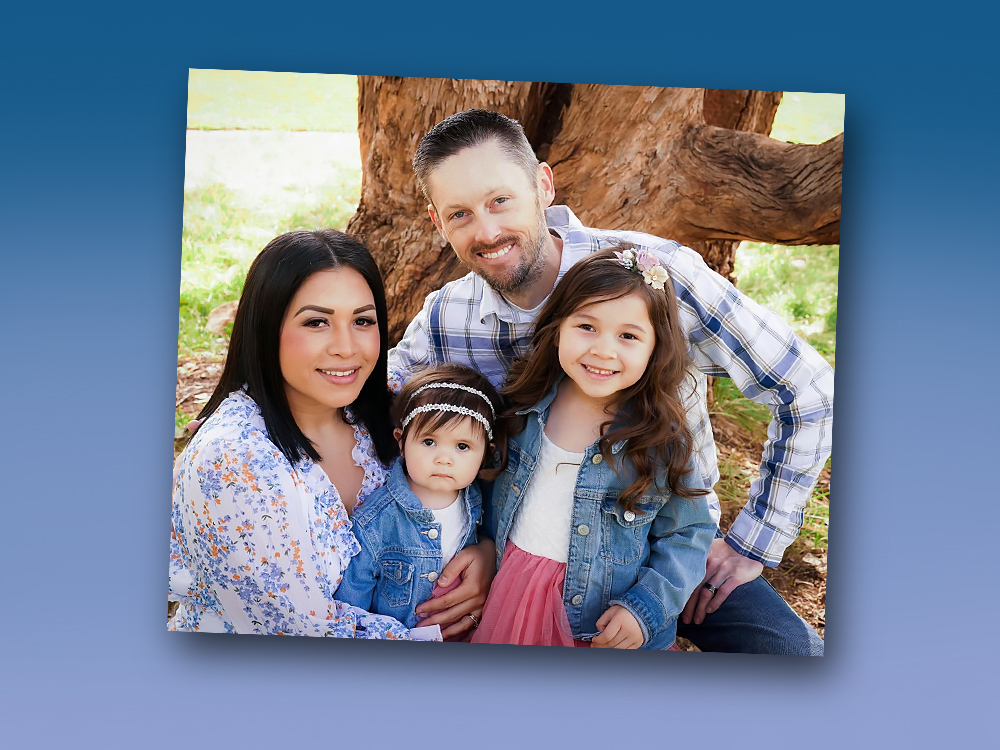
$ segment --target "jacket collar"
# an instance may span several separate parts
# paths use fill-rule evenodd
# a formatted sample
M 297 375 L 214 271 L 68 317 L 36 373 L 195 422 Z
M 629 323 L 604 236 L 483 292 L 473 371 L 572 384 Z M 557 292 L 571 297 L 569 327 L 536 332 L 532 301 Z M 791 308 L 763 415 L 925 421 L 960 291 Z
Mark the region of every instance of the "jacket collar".
M 410 515 L 422 521 L 434 522 L 434 515 L 432 510 L 424 507 L 419 499 L 410 487 L 408 479 L 404 470 L 402 457 L 395 459 L 388 473 L 386 488 L 394 501 Z M 459 495 L 456 501 L 464 504 L 468 502 L 469 487 L 459 491 Z
M 549 410 L 557 392 L 559 386 L 563 379 L 567 377 L 565 373 L 561 373 L 557 378 L 555 383 L 548 393 L 535 405 L 516 412 L 517 415 L 526 415 L 530 413 L 536 414 L 542 427 L 547 420 Z M 627 440 L 623 439 L 615 442 L 611 449 L 612 455 L 617 455 L 624 447 L 627 443 Z

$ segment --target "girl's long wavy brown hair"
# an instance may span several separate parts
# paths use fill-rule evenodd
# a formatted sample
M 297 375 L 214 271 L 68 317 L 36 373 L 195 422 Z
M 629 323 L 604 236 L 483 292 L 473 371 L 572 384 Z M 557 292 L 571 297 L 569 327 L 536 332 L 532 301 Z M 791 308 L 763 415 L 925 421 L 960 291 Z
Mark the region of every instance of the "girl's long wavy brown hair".
M 686 338 L 681 329 L 674 290 L 669 280 L 661 291 L 652 288 L 638 272 L 622 267 L 614 253 L 634 246 L 626 244 L 590 255 L 575 264 L 565 275 L 539 313 L 528 354 L 513 364 L 501 393 L 509 405 L 502 418 L 509 436 L 522 432 L 527 418 L 515 414 L 540 402 L 563 374 L 558 359 L 558 332 L 564 320 L 578 310 L 592 304 L 638 294 L 644 301 L 657 338 L 643 377 L 622 392 L 617 412 L 601 425 L 600 452 L 624 481 L 633 480 L 619 495 L 619 503 L 624 510 L 638 511 L 639 500 L 652 484 L 665 491 L 657 481 L 665 472 L 667 486 L 676 494 L 688 498 L 705 494 L 707 490 L 688 487 L 683 481 L 692 452 L 692 441 L 681 397 L 681 387 L 694 387 L 688 372 L 690 364 Z M 628 440 L 620 461 L 611 453 L 612 446 L 622 440 Z M 634 469 L 634 475 L 624 469 L 628 462 Z

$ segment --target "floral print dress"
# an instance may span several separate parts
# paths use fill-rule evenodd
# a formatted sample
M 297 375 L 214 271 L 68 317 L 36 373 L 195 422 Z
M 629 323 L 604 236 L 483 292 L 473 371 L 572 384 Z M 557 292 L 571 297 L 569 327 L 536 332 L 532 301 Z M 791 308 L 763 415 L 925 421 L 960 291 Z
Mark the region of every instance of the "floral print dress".
M 360 550 L 341 499 L 323 470 L 307 457 L 293 466 L 269 439 L 259 408 L 247 394 L 238 390 L 227 397 L 196 433 L 179 459 L 173 493 L 169 599 L 179 602 L 178 610 L 168 623 L 169 630 L 374 638 L 409 639 L 410 633 L 397 620 L 369 613 L 336 600 L 334 595 L 350 559 Z M 356 425 L 353 458 L 365 471 L 359 502 L 386 481 L 386 471 L 376 456 L 370 436 L 361 425 Z

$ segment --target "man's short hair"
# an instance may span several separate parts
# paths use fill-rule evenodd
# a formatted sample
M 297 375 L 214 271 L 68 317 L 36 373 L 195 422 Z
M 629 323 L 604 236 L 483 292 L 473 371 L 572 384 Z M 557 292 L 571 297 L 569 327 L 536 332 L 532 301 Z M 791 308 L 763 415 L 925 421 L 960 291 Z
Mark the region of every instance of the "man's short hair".
M 533 184 L 539 162 L 519 122 L 494 111 L 482 109 L 470 109 L 455 114 L 445 119 L 432 128 L 422 139 L 412 160 L 413 169 L 423 194 L 428 201 L 432 203 L 427 186 L 427 180 L 432 171 L 449 157 L 465 149 L 495 140 L 507 155 L 524 170 Z

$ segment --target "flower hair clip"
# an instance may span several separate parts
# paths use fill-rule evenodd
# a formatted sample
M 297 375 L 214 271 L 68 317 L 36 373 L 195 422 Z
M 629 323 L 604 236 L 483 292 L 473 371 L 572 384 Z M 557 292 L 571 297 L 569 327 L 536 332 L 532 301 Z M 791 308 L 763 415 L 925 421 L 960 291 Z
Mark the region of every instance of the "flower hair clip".
M 644 249 L 637 250 L 629 248 L 623 251 L 615 251 L 618 262 L 622 267 L 642 275 L 646 283 L 656 290 L 663 290 L 665 283 L 669 277 L 666 270 L 655 256 Z

